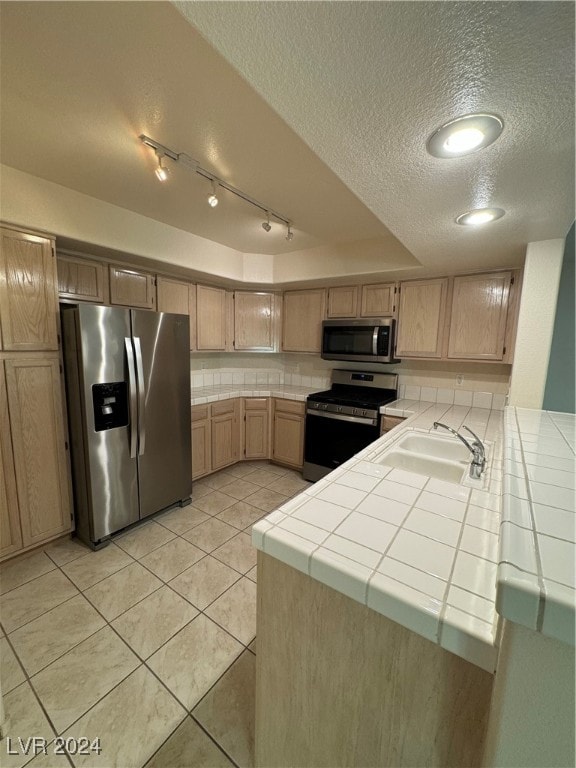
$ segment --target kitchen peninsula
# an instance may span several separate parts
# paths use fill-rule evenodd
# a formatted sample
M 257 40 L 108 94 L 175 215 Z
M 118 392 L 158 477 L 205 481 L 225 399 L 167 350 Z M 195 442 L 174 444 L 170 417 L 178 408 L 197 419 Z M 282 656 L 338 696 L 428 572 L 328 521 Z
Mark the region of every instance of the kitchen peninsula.
M 525 555 L 525 536 L 530 531 L 505 518 L 498 550 L 501 507 L 505 517 L 514 494 L 509 451 L 517 447 L 503 431 L 503 412 L 479 408 L 399 401 L 384 408 L 386 413 L 409 416 L 404 424 L 378 440 L 334 472 L 253 527 L 253 542 L 258 548 L 257 764 L 262 766 L 301 765 L 497 765 L 507 748 L 502 746 L 502 718 L 510 704 L 510 691 L 505 691 L 509 668 L 518 663 L 508 647 L 498 667 L 498 648 L 503 630 L 517 628 L 513 621 L 535 628 L 537 638 L 557 644 L 566 676 L 573 667 L 574 587 L 565 561 L 548 574 L 557 583 L 557 593 L 549 605 L 539 593 L 541 622 L 532 625 L 521 618 L 523 563 L 516 560 Z M 465 422 L 487 442 L 489 463 L 482 488 L 472 482 L 450 483 L 388 466 L 382 460 L 407 432 L 425 434 L 438 419 L 458 429 Z M 546 413 L 542 429 L 548 432 L 548 443 L 527 436 L 535 455 L 574 455 L 573 416 Z M 508 408 L 505 423 L 518 419 L 525 432 L 534 428 L 536 411 Z M 569 724 L 572 702 L 556 716 L 567 735 L 557 754 L 573 755 Z M 526 706 L 526 723 L 531 723 L 530 707 L 539 707 L 537 698 Z M 516 569 L 517 583 L 510 585 L 508 568 Z M 527 475 L 532 484 L 533 466 L 526 464 Z M 558 491 L 559 504 L 569 497 Z M 521 764 L 566 764 L 543 761 Z M 556 546 L 548 540 L 541 547 Z

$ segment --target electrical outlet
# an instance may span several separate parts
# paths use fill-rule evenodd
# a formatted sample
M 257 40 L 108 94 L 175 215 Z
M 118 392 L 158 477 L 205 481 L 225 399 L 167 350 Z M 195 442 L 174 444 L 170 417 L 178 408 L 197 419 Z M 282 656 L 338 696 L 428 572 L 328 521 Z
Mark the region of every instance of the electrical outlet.
M 456 383 L 459 387 L 460 386 L 463 384 L 464 380 L 464 376 L 461 374 L 457 374 L 456 379 Z

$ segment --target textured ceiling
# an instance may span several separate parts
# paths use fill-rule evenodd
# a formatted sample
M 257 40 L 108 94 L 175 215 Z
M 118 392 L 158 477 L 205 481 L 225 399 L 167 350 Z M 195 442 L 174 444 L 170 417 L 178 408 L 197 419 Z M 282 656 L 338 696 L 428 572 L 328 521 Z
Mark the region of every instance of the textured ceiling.
M 365 239 L 378 242 L 383 269 L 389 263 L 416 264 L 412 256 L 384 226 L 210 45 L 183 18 L 169 2 L 1 2 L 1 160 L 5 164 L 245 252 L 271 254 Z M 218 208 L 208 208 L 209 182 L 184 168 L 172 166 L 171 180 L 163 185 L 154 177 L 155 155 L 137 139 L 142 132 L 178 152 L 185 152 L 209 170 L 294 221 L 295 238 L 287 243 L 285 226 L 274 222 L 270 234 L 261 228 L 264 217 L 260 211 L 221 189 Z
M 316 252 L 366 241 L 381 254 L 380 269 L 411 267 L 419 261 L 427 270 L 464 269 L 521 263 L 527 242 L 565 236 L 574 215 L 574 4 L 562 2 L 219 2 L 0 2 L 1 159 L 5 164 L 248 253 Z M 202 165 L 294 220 L 296 237 L 288 244 L 279 224 L 267 235 L 261 228 L 262 216 L 224 191 L 217 209 L 206 206 L 207 182 L 176 167 L 168 184 L 162 185 L 153 177 L 154 157 L 136 138 L 142 131 L 174 149 L 195 157 Z M 427 155 L 424 143 L 435 128 L 458 115 L 475 110 L 493 111 L 504 117 L 505 131 L 494 146 L 466 158 L 442 161 Z M 507 216 L 490 226 L 470 230 L 453 223 L 459 212 L 485 205 L 503 207 Z
M 527 242 L 565 236 L 574 217 L 574 3 L 559 2 L 175 2 L 176 6 L 267 100 L 278 113 L 425 265 L 458 267 L 515 262 L 523 256 Z M 426 153 L 426 138 L 442 123 L 471 111 L 492 111 L 504 117 L 505 131 L 497 143 L 473 156 L 439 161 Z M 481 229 L 469 229 L 453 223 L 460 212 L 485 205 L 505 208 L 505 218 Z

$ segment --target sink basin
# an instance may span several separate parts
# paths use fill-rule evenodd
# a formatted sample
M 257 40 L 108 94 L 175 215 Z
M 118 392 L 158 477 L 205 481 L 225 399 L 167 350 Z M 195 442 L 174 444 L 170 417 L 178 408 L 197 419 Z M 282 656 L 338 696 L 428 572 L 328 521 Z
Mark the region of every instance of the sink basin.
M 462 461 L 469 462 L 472 457 L 469 450 L 455 437 L 444 437 L 431 434 L 421 433 L 413 433 L 404 436 L 397 444 L 398 448 L 424 455 L 451 461 Z
M 457 484 L 461 483 L 468 470 L 468 464 L 445 460 L 401 449 L 399 443 L 398 448 L 388 452 L 379 459 L 378 463 L 418 474 L 425 475 L 437 479 Z

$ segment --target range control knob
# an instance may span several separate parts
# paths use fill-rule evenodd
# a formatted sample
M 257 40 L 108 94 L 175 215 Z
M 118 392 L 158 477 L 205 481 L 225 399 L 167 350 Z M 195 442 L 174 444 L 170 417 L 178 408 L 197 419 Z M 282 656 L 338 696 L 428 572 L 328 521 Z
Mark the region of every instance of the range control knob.
M 366 416 L 367 412 L 366 410 L 363 410 L 362 413 L 363 416 Z
M 337 407 L 337 412 L 341 413 L 342 411 L 342 407 L 340 406 Z
M 328 406 L 327 404 L 323 404 L 321 407 L 323 408 L 321 409 L 327 410 Z
M 358 413 L 358 409 L 354 408 L 353 413 L 355 415 L 359 414 Z

